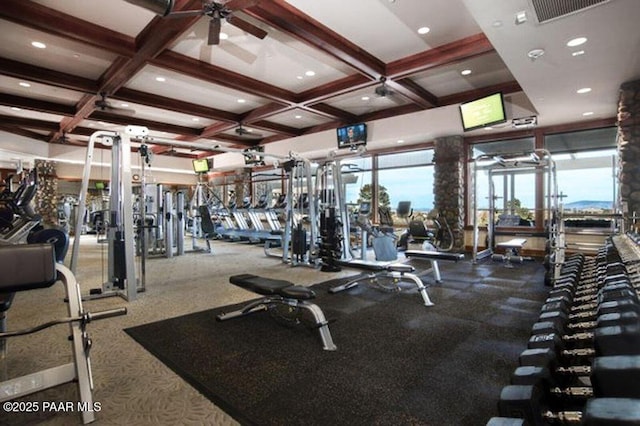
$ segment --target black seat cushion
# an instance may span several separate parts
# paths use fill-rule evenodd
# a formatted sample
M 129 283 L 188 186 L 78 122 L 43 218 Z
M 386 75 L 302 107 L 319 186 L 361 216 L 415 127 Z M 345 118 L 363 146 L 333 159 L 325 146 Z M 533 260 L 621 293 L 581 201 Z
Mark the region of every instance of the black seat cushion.
M 12 293 L 0 293 L 0 312 L 4 312 L 8 310 L 10 307 L 14 297 L 15 293 L 11 292 Z
M 241 274 L 237 275 L 231 276 L 229 281 L 233 284 L 253 292 L 263 295 L 278 295 L 280 290 L 286 287 L 293 286 L 294 284 L 288 281 L 271 279 L 258 276 L 251 274 Z
M 287 298 L 299 300 L 307 300 L 315 298 L 316 295 L 314 291 L 306 287 L 294 285 L 292 286 L 286 287 L 279 290 L 279 294 L 284 297 Z
M 55 264 L 55 253 L 53 244 L 22 244 L 16 245 L 0 246 L 0 292 L 4 293 L 21 291 L 48 287 L 57 281 L 57 272 Z

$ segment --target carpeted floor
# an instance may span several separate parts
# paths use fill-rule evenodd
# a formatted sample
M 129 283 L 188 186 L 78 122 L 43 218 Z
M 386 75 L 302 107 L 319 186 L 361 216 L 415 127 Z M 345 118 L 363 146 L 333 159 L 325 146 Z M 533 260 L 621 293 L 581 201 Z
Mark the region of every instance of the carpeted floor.
M 330 328 L 338 350 L 334 352 L 322 351 L 316 330 L 284 327 L 265 313 L 220 323 L 215 321 L 215 314 L 233 309 L 239 305 L 208 310 L 129 328 L 127 333 L 180 376 L 241 423 L 261 425 L 482 425 L 496 413 L 497 397 L 516 365 L 518 354 L 525 349 L 529 332 L 548 290 L 543 285 L 543 267 L 534 262 L 516 266 L 515 270 L 491 263 L 476 265 L 463 262 L 455 264 L 440 264 L 444 283 L 430 286 L 428 292 L 436 306 L 425 307 L 416 291 L 409 286 L 399 293 L 386 293 L 365 285 L 333 296 L 326 291 L 335 281 L 314 285 L 318 297 L 315 301 L 332 321 Z M 424 276 L 425 283 L 433 283 L 432 276 Z

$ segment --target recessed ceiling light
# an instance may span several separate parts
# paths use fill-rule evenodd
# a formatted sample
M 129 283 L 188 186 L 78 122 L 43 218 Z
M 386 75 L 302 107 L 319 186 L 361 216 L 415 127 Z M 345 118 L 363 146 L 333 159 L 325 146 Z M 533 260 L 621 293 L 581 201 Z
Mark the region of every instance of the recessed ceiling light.
M 417 31 L 418 33 L 422 35 L 426 34 L 430 32 L 430 28 L 428 27 L 420 27 Z
M 19 84 L 21 87 L 25 87 L 26 88 L 31 87 L 31 84 L 26 82 L 20 82 Z
M 575 56 L 580 56 L 586 53 L 585 52 L 584 50 L 579 50 L 577 51 L 572 52 L 572 56 L 577 57 Z
M 473 72 L 469 69 L 466 69 L 461 71 L 461 75 L 466 76 L 471 74 Z
M 193 116 L 192 121 L 197 122 L 199 121 L 199 118 L 195 117 L 194 118 Z
M 46 48 L 46 44 L 37 41 L 33 41 L 31 44 L 32 46 L 37 48 L 42 49 Z
M 220 32 L 219 35 L 219 39 L 222 40 L 226 40 L 230 37 L 229 36 L 228 34 L 224 32 Z
M 398 142 L 396 143 L 400 144 L 404 143 L 404 140 L 402 139 L 400 139 L 396 141 Z
M 16 111 L 21 111 L 21 108 L 15 107 L 11 107 L 11 110 Z
M 490 131 L 488 130 L 493 130 L 493 127 L 489 126 L 488 127 L 484 127 L 484 130 Z
M 156 81 L 161 82 L 165 82 L 166 80 L 166 78 L 161 76 L 159 76 L 155 78 Z
M 594 114 L 594 112 L 592 111 L 589 111 L 585 112 L 581 115 L 586 116 L 590 116 Z
M 494 27 L 497 28 L 502 26 L 503 24 L 504 23 L 500 20 L 497 20 L 492 23 L 493 28 Z
M 315 72 L 311 70 L 309 70 L 305 72 L 305 75 L 311 77 L 315 75 Z
M 125 108 L 129 107 L 129 104 L 125 103 L 121 103 L 120 106 Z
M 365 101 L 367 101 L 371 98 L 368 96 L 364 96 L 360 98 L 362 99 L 360 100 Z
M 296 119 L 300 119 L 303 117 L 300 115 L 296 115 L 295 117 Z
M 578 94 L 582 94 L 589 93 L 592 89 L 588 87 L 583 88 L 579 89 L 577 91 Z
M 574 47 L 579 46 L 583 44 L 587 41 L 587 38 L 585 37 L 578 37 L 568 41 L 567 44 L 568 47 Z
M 302 80 L 304 77 L 300 75 L 299 75 L 295 77 L 299 80 Z
M 238 101 L 236 102 L 241 103 L 246 103 L 246 100 L 241 98 L 236 100 Z

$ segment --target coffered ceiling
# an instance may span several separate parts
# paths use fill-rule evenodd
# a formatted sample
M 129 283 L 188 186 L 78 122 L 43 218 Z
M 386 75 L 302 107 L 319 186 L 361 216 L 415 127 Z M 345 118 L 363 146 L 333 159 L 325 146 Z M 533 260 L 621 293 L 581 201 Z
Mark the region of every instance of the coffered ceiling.
M 95 130 L 122 130 L 128 124 L 147 126 L 155 137 L 241 148 L 287 141 L 294 150 L 299 140 L 346 124 L 386 119 L 416 117 L 403 136 L 409 144 L 428 141 L 439 134 L 462 134 L 456 104 L 498 91 L 504 92 L 511 117 L 537 114 L 539 126 L 614 119 L 619 84 L 640 77 L 640 33 L 637 29 L 640 7 L 638 0 L 617 0 L 577 3 L 602 3 L 540 24 L 531 0 L 229 0 L 229 7 L 242 5 L 233 15 L 267 32 L 263 40 L 223 21 L 220 45 L 207 45 L 209 17 L 162 17 L 123 0 L 3 0 L 0 10 L 0 162 L 5 142 L 13 138 L 82 147 Z M 155 146 L 155 153 L 193 158 L 214 155 L 215 151 Z M 202 0 L 175 0 L 174 12 L 202 9 Z M 579 48 L 566 47 L 568 39 L 584 35 L 589 41 Z M 371 144 L 383 146 L 381 133 L 370 133 Z M 526 54 L 533 49 L 543 49 L 545 54 L 534 60 Z M 390 93 L 385 96 L 375 94 L 383 79 Z M 517 13 L 524 12 L 526 21 L 516 25 Z M 578 96 L 576 89 L 590 87 L 592 92 Z M 104 94 L 107 107 L 96 106 Z M 45 49 L 32 46 L 33 41 L 44 43 Z M 417 32 L 422 26 L 430 29 L 425 35 Z M 494 131 L 511 130 L 508 123 Z M 15 149 L 3 154 L 16 157 Z M 238 134 L 240 124 L 246 132 Z

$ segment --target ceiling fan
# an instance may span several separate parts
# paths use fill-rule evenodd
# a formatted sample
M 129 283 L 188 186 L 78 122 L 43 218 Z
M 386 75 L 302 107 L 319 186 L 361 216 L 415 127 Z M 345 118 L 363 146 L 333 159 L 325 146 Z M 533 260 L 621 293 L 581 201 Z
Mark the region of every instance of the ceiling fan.
M 166 15 L 167 18 L 181 18 L 201 15 L 210 17 L 208 37 L 208 45 L 218 45 L 220 42 L 221 23 L 222 19 L 248 33 L 260 39 L 264 39 L 268 33 L 264 30 L 246 21 L 234 16 L 234 12 L 256 5 L 259 0 L 230 0 L 224 3 L 212 1 L 204 1 L 202 9 L 197 10 L 172 12 Z
M 236 135 L 237 135 L 243 138 L 250 139 L 258 139 L 263 138 L 263 135 L 244 128 L 242 123 L 239 123 L 238 127 L 236 127 L 234 131 Z
M 107 100 L 107 95 L 104 91 L 99 94 L 99 98 L 94 103 L 95 108 L 101 111 L 106 112 L 115 112 L 121 114 L 130 115 L 135 113 L 135 111 L 129 108 L 122 108 L 114 106 Z

